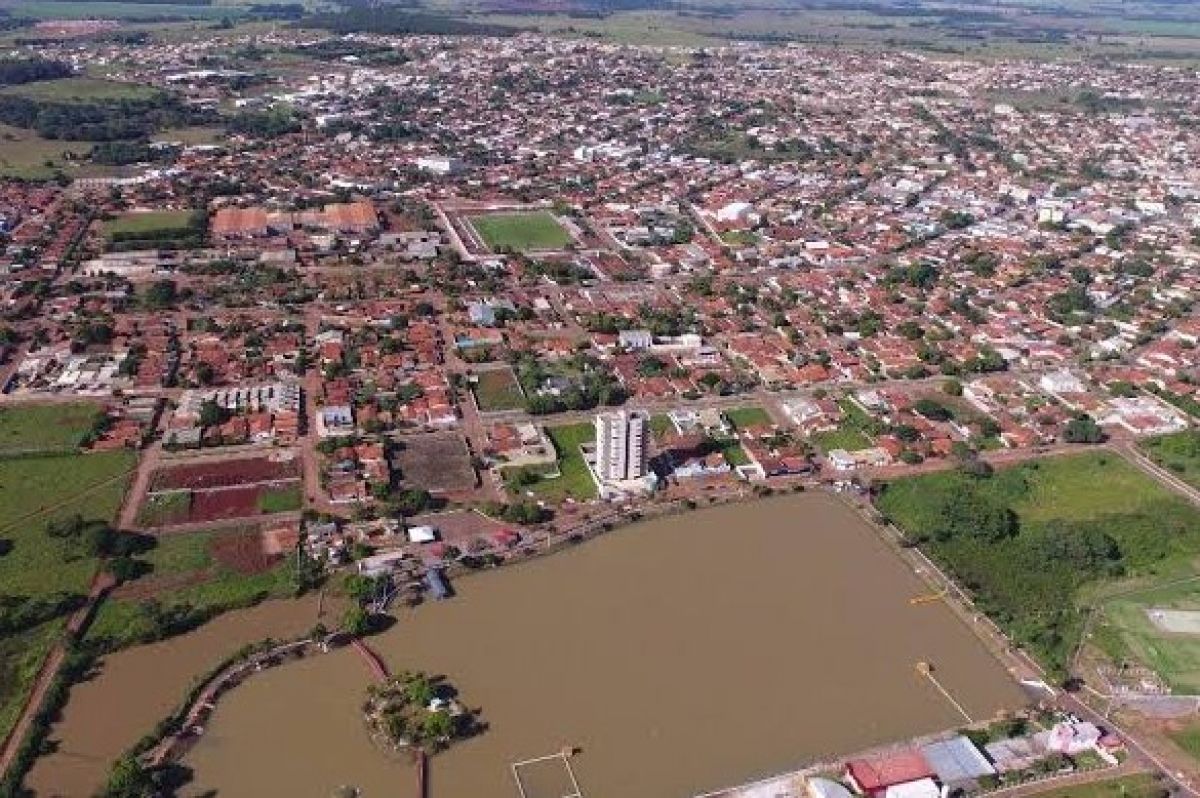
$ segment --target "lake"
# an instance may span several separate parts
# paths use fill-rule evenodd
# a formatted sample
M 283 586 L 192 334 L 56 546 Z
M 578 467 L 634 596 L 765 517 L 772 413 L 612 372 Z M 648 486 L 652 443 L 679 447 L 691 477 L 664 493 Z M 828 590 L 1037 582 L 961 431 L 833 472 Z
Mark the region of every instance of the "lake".
M 448 677 L 468 705 L 480 707 L 490 731 L 431 759 L 431 797 L 515 798 L 511 763 L 575 746 L 582 752 L 571 761 L 586 796 L 634 798 L 684 797 L 793 768 L 813 760 L 961 725 L 962 717 L 915 668 L 919 660 L 933 663 L 940 681 L 973 718 L 984 718 L 1025 703 L 1019 687 L 952 611 L 940 602 L 909 603 L 929 590 L 852 509 L 830 494 L 804 494 L 711 509 L 636 524 L 555 556 L 458 580 L 458 597 L 403 612 L 396 626 L 371 641 L 393 670 L 418 669 Z M 265 672 L 224 698 L 187 761 L 196 778 L 188 794 L 328 796 L 341 785 L 355 785 L 367 796 L 417 796 L 413 769 L 381 755 L 368 740 L 359 709 L 369 675 L 355 653 L 345 650 Z

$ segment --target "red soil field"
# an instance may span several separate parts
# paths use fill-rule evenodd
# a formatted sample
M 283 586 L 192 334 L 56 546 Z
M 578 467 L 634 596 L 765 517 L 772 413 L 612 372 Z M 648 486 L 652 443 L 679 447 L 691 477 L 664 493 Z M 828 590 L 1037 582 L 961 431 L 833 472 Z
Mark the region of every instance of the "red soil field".
M 282 559 L 281 555 L 267 553 L 264 546 L 265 538 L 259 529 L 249 529 L 225 532 L 215 536 L 210 545 L 210 553 L 222 565 L 241 574 L 253 574 L 263 572 L 273 567 Z
M 261 458 L 201 463 L 169 467 L 156 472 L 152 481 L 152 490 L 189 489 L 201 490 L 296 478 L 299 474 L 296 461 L 279 462 Z
M 254 485 L 244 487 L 230 488 L 212 491 L 198 491 L 193 494 L 192 505 L 188 520 L 191 523 L 256 516 L 260 514 L 258 498 L 262 488 Z

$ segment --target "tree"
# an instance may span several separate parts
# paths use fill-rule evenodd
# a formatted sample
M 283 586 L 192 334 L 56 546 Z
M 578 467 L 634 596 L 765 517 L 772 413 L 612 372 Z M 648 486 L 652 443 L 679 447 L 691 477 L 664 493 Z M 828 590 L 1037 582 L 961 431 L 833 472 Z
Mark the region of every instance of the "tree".
M 209 399 L 203 401 L 200 408 L 199 421 L 202 427 L 211 427 L 221 425 L 225 420 L 225 412 L 215 400 Z
M 354 602 L 344 613 L 342 619 L 342 629 L 352 635 L 360 637 L 370 633 L 373 627 L 371 615 L 360 605 Z
M 149 309 L 162 309 L 170 307 L 175 303 L 177 296 L 177 288 L 174 280 L 164 279 L 155 282 L 148 288 L 143 296 L 143 302 Z
M 154 782 L 149 771 L 133 755 L 126 755 L 117 761 L 110 772 L 101 794 L 103 798 L 152 798 L 156 793 Z
M 1067 423 L 1064 432 L 1064 440 L 1070 443 L 1081 443 L 1094 444 L 1102 442 L 1106 437 L 1103 431 L 1089 415 L 1082 414 L 1077 416 Z
M 408 488 L 401 492 L 396 499 L 397 510 L 403 515 L 410 516 L 418 514 L 429 508 L 433 501 L 430 493 L 423 489 Z
M 930 420 L 943 422 L 952 419 L 953 415 L 950 410 L 936 401 L 927 397 L 919 399 L 914 403 L 913 408 L 920 415 Z

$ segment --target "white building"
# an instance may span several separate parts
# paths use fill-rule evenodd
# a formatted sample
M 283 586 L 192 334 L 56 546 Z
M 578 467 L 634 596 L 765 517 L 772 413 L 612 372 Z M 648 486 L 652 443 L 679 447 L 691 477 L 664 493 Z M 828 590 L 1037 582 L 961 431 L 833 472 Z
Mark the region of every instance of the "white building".
M 460 173 L 463 168 L 463 162 L 457 158 L 442 156 L 429 156 L 416 159 L 416 165 L 420 171 L 437 175 L 450 175 Z
M 595 420 L 596 442 L 596 473 L 601 482 L 622 482 L 639 479 L 645 476 L 648 470 L 648 452 L 647 441 L 648 425 L 646 415 L 637 412 L 619 411 L 597 415 Z

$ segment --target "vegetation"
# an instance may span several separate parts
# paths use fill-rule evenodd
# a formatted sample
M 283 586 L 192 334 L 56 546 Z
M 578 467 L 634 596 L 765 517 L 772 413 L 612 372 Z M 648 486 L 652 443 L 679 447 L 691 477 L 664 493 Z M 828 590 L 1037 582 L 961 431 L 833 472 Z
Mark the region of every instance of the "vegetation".
M 454 742 L 480 733 L 484 728 L 478 718 L 478 713 L 467 710 L 457 699 L 457 691 L 441 678 L 431 677 L 419 672 L 405 672 L 380 685 L 370 685 L 364 709 L 364 715 L 376 739 L 381 739 L 394 748 L 420 748 L 433 753 L 443 750 Z
M 580 449 L 581 444 L 591 444 L 594 439 L 594 426 L 588 422 L 547 428 L 547 433 L 555 447 L 559 476 L 534 481 L 530 484 L 515 486 L 522 491 L 528 491 L 541 500 L 556 502 L 569 498 L 580 500 L 593 498 L 596 494 L 596 486 Z
M 877 502 L 881 512 L 948 568 L 973 593 L 980 608 L 1000 623 L 1016 641 L 1031 648 L 1053 672 L 1062 673 L 1078 638 L 1082 616 L 1076 603 L 1082 587 L 1134 574 L 1151 574 L 1171 561 L 1188 559 L 1200 548 L 1200 527 L 1195 509 L 1119 459 L 1102 453 L 1029 463 L 993 473 L 981 470 L 922 475 L 888 484 Z
M 264 514 L 296 511 L 302 507 L 302 492 L 298 485 L 289 486 L 264 490 L 258 497 L 258 509 Z
M 1147 589 L 1131 593 L 1124 592 L 1103 600 L 1090 627 L 1090 641 L 1116 663 L 1134 661 L 1150 667 L 1174 690 L 1189 694 L 1200 690 L 1200 639 L 1194 636 L 1171 633 L 1156 626 L 1149 617 L 1150 610 L 1165 609 L 1200 611 L 1200 588 L 1195 581 L 1177 582 L 1165 575 L 1152 581 Z M 1156 587 L 1155 582 L 1164 583 Z
M 771 417 L 763 407 L 753 406 L 726 409 L 723 414 L 729 423 L 737 430 L 741 430 L 751 427 L 772 426 Z
M 68 77 L 73 73 L 69 64 L 38 57 L 7 57 L 0 59 L 0 86 L 9 86 Z
M 203 211 L 150 211 L 125 214 L 104 223 L 104 230 L 112 248 L 118 250 L 163 249 L 176 249 L 193 248 L 203 245 L 207 227 L 207 218 Z
M 1184 432 L 1152 438 L 1143 442 L 1142 446 L 1154 462 L 1176 474 L 1182 479 L 1195 487 L 1200 488 L 1200 431 L 1190 430 Z
M 122 139 L 143 139 L 160 129 L 210 121 L 213 113 L 185 106 L 177 97 L 136 85 L 81 78 L 67 78 L 60 80 L 36 82 L 0 89 L 0 123 L 33 130 L 46 139 L 63 139 L 100 142 Z
M 293 596 L 299 591 L 296 558 L 290 555 L 268 570 L 246 573 L 226 566 L 213 556 L 213 546 L 220 537 L 234 535 L 259 535 L 255 529 L 229 529 L 219 531 L 160 537 L 155 547 L 138 556 L 148 567 L 148 573 L 133 587 L 137 589 L 127 597 L 113 596 L 100 606 L 85 639 L 100 650 L 113 650 L 129 645 L 162 639 L 190 630 L 227 611 L 253 605 L 267 599 Z
M 342 11 L 315 14 L 306 18 L 302 23 L 305 28 L 321 28 L 340 34 L 363 32 L 391 35 L 508 36 L 519 32 L 518 28 L 501 25 L 470 22 L 427 13 L 415 13 L 396 7 L 351 7 Z
M 5 738 L 19 716 L 43 660 L 63 630 L 63 621 L 53 620 L 17 633 L 0 634 L 0 739 Z
M 568 246 L 572 239 L 549 212 L 531 212 L 527 213 L 502 213 L 471 217 L 470 222 L 489 247 L 494 251 L 560 250 Z
M 1167 798 L 1171 793 L 1155 774 L 1136 774 L 1117 779 L 1058 788 L 1038 793 L 1041 798 Z
M 479 409 L 483 412 L 492 412 L 524 409 L 526 401 L 525 395 L 510 368 L 478 372 L 472 388 Z
M 12 406 L 0 409 L 0 456 L 31 453 L 70 452 L 76 450 L 84 443 L 86 438 L 102 421 L 103 413 L 98 405 L 86 402 L 56 404 Z

